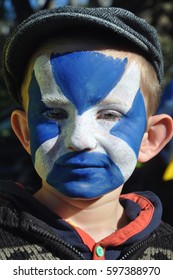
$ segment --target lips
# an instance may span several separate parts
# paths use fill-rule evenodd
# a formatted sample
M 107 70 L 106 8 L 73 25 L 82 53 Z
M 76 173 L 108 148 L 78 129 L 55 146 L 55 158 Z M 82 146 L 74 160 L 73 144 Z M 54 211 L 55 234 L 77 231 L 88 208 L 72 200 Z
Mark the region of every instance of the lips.
M 61 157 L 57 160 L 57 165 L 62 167 L 78 169 L 91 168 L 104 168 L 110 165 L 109 161 L 108 161 L 107 157 L 102 158 L 104 156 L 99 153 L 93 153 L 85 152 L 79 153 L 75 152 L 71 152 L 71 153 L 66 154 Z
M 61 193 L 69 197 L 78 198 L 95 198 L 103 195 L 115 189 L 124 183 L 124 178 L 118 166 L 107 155 L 102 153 L 88 152 L 83 152 L 79 153 L 75 152 L 71 152 L 64 155 L 57 160 L 54 164 L 52 169 L 47 176 L 46 181 Z
M 79 169 L 94 168 L 103 168 L 103 166 L 99 166 L 91 165 L 92 164 L 87 165 L 73 164 L 62 164 L 64 165 L 60 165 L 67 168 Z

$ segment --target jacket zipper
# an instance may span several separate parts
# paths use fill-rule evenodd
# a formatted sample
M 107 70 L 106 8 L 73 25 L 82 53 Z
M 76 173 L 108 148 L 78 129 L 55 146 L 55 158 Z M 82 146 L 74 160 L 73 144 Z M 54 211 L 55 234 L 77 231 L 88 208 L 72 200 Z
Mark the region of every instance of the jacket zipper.
M 38 235 L 43 236 L 48 240 L 58 242 L 63 245 L 67 248 L 71 250 L 74 253 L 81 259 L 85 260 L 84 256 L 74 247 L 68 243 L 63 240 L 64 239 L 59 238 L 56 236 L 48 232 L 43 232 L 41 231 L 37 228 L 34 227 L 36 226 L 30 225 L 30 229 L 34 232 L 32 233 L 40 234 Z
M 156 235 L 154 233 L 153 235 L 149 237 L 137 244 L 132 247 L 126 252 L 124 254 L 119 260 L 126 260 L 128 258 L 139 249 L 144 245 L 145 245 L 151 241 L 151 240 L 155 238 Z

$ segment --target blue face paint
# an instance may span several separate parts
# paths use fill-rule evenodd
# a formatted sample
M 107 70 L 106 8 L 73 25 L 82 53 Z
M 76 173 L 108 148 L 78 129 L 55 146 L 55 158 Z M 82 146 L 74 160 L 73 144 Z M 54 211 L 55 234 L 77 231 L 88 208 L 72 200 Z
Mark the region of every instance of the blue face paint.
M 124 73 L 127 62 L 127 59 L 122 60 L 117 58 L 116 60 L 111 57 L 107 57 L 101 53 L 91 52 L 87 52 L 83 51 L 81 52 L 67 53 L 62 55 L 52 54 L 51 58 L 52 72 L 55 80 L 58 85 L 61 89 L 63 93 L 72 103 L 75 107 L 79 115 L 80 115 L 100 101 L 104 99 L 115 86 L 119 81 L 123 73 Z
M 127 114 L 109 130 L 103 126 L 98 133 L 100 139 L 107 137 L 106 141 L 105 153 L 98 151 L 89 151 L 70 152 L 64 147 L 65 137 L 68 137 L 68 131 L 69 123 L 75 122 L 74 108 L 76 109 L 78 118 L 82 117 L 83 113 L 90 115 L 90 109 L 97 107 L 99 102 L 104 100 L 107 96 L 116 86 L 123 76 L 128 59 L 121 60 L 106 56 L 100 53 L 90 52 L 77 52 L 60 55 L 52 55 L 50 60 L 51 66 L 42 71 L 38 74 L 43 78 L 37 82 L 34 73 L 29 88 L 29 126 L 31 137 L 31 148 L 33 160 L 37 166 L 41 166 L 39 175 L 47 181 L 52 186 L 65 195 L 76 198 L 95 198 L 105 194 L 117 188 L 124 183 L 126 179 L 118 165 L 117 162 L 122 162 L 122 154 L 118 147 L 125 150 L 126 154 L 132 154 L 136 153 L 135 160 L 138 152 L 144 129 L 146 122 L 145 106 L 140 90 L 137 94 L 133 104 L 129 103 L 129 110 Z M 58 107 L 63 108 L 67 111 L 68 118 L 61 124 L 57 121 L 44 118 L 44 112 L 50 109 L 40 100 L 44 99 L 44 88 L 48 71 L 52 71 L 52 75 L 55 83 L 60 88 L 62 92 L 50 92 L 57 87 L 52 86 L 48 95 L 51 100 L 51 94 L 55 97 L 63 94 L 70 101 L 67 107 L 60 104 L 55 104 L 54 108 Z M 51 147 L 51 138 L 57 137 L 57 142 L 55 147 Z M 117 137 L 122 144 L 113 147 L 114 136 L 116 143 Z M 90 119 L 91 126 L 98 121 Z M 125 93 L 122 92 L 123 98 L 126 98 Z M 35 153 L 39 154 L 39 158 L 35 157 Z M 80 135 L 82 138 L 86 135 Z M 87 135 L 90 132 L 86 131 Z M 137 132 L 135 137 L 134 132 Z M 100 146 L 105 147 L 105 144 Z M 44 163 L 41 159 L 44 158 Z M 49 166 L 45 168 L 46 164 Z
M 46 119 L 43 114 L 48 109 L 42 101 L 41 103 L 41 94 L 39 86 L 34 74 L 35 73 L 33 73 L 29 88 L 29 98 L 28 117 L 28 121 L 30 133 L 31 149 L 31 153 L 33 162 L 35 162 L 35 153 L 40 146 L 41 144 L 50 139 L 55 137 L 60 134 L 60 129 L 58 125 L 58 124 L 51 120 Z
M 124 182 L 124 179 L 118 167 L 107 155 L 100 153 L 93 152 L 91 153 L 85 152 L 79 153 L 71 152 L 59 158 L 55 163 L 50 173 L 48 174 L 47 181 L 50 185 L 54 186 L 58 191 L 67 196 L 75 198 L 93 198 L 98 197 L 113 190 Z M 58 173 L 61 176 L 57 176 Z
M 139 149 L 142 138 L 146 128 L 146 116 L 145 105 L 143 97 L 139 89 L 138 91 L 135 98 L 131 108 L 126 114 L 126 115 L 121 118 L 119 122 L 118 121 L 112 129 L 111 128 L 110 134 L 111 134 L 122 139 L 132 148 L 136 155 L 137 158 L 139 150 Z
M 91 152 L 93 153 L 82 152 L 84 153 L 69 153 L 55 161 L 52 171 L 48 175 L 47 180 L 50 185 L 52 185 L 65 195 L 74 197 L 91 198 L 97 197 L 103 195 L 108 192 L 112 191 L 124 183 L 125 179 L 119 168 L 111 158 L 101 153 Z M 142 94 L 139 89 L 131 108 L 124 117 L 114 125 L 114 126 L 109 133 L 121 139 L 129 145 L 135 153 L 137 158 L 140 145 L 146 125 L 146 117 L 145 106 Z M 57 181 L 57 173 L 62 174 Z

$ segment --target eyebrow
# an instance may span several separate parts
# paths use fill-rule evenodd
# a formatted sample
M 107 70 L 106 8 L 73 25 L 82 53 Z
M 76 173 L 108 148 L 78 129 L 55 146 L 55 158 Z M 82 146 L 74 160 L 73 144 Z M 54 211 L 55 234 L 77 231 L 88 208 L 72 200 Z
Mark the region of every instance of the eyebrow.
M 41 100 L 45 105 L 49 107 L 53 107 L 56 108 L 58 106 L 66 106 L 72 103 L 67 99 L 63 97 L 65 96 L 60 95 L 58 96 L 53 95 L 51 96 L 43 96 Z M 121 106 L 122 111 L 124 107 L 124 109 L 128 106 L 129 106 L 128 102 L 125 101 L 120 98 L 106 98 L 96 104 L 94 105 L 105 106 L 112 106 L 119 107 Z
M 58 105 L 62 105 L 64 106 L 69 104 L 71 102 L 67 99 L 63 97 L 65 96 L 59 95 L 60 96 L 56 96 L 52 94 L 52 96 L 42 96 L 42 97 L 41 101 L 47 105 L 48 106 L 52 107 Z
M 123 106 L 125 109 L 129 104 L 129 103 L 125 101 L 126 100 L 119 98 L 115 97 L 113 98 L 106 98 L 102 100 L 103 101 L 97 103 L 98 105 L 103 106 L 110 106 L 108 105 L 113 106 Z

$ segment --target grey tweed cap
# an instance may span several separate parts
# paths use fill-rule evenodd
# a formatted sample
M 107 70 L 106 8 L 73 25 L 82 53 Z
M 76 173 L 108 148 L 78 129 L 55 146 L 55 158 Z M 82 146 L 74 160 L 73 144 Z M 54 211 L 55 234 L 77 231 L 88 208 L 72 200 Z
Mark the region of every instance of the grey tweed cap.
M 81 31 L 84 35 L 87 32 L 94 32 L 102 34 L 104 41 L 108 35 L 114 45 L 121 41 L 125 48 L 133 48 L 144 56 L 153 66 L 156 72 L 160 84 L 162 84 L 163 72 L 163 59 L 161 49 L 156 30 L 143 19 L 139 18 L 129 11 L 119 8 L 114 7 L 108 8 L 93 8 L 73 7 L 67 6 L 65 7 L 39 11 L 28 18 L 19 25 L 10 36 L 5 44 L 2 63 L 4 76 L 7 88 L 9 92 L 20 105 L 21 103 L 21 85 L 24 77 L 26 66 L 34 50 L 45 40 L 52 37 L 58 37 L 66 31 L 74 31 L 79 32 L 79 38 Z

